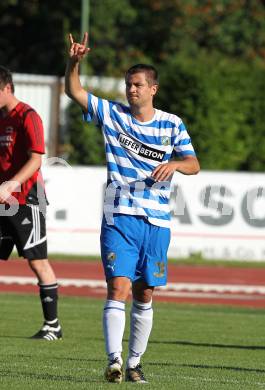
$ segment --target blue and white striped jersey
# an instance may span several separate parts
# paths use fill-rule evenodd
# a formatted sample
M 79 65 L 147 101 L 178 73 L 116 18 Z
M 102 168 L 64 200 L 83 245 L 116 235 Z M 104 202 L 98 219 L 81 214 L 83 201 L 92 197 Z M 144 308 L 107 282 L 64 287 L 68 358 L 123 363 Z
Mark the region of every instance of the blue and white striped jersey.
M 104 215 L 108 216 L 117 213 L 146 216 L 151 224 L 169 228 L 170 222 L 169 199 L 170 195 L 170 181 L 157 182 L 151 177 L 151 173 L 157 165 L 168 162 L 174 152 L 180 158 L 186 155 L 196 156 L 190 138 L 182 121 L 178 116 L 155 109 L 154 117 L 149 122 L 139 122 L 131 115 L 129 107 L 120 103 L 114 102 L 99 98 L 89 93 L 88 98 L 88 112 L 84 114 L 84 118 L 88 123 L 92 120 L 101 128 L 104 136 L 108 176 L 107 186 L 105 194 L 104 207 Z

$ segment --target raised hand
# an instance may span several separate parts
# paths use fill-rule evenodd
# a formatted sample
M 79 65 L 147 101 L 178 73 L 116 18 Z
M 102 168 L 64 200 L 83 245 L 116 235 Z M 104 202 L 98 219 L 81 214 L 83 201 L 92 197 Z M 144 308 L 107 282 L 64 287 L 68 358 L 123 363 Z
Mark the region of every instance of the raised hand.
M 90 51 L 90 48 L 86 47 L 87 45 L 88 37 L 88 33 L 86 32 L 85 31 L 83 39 L 81 43 L 74 42 L 74 40 L 72 34 L 69 34 L 69 43 L 70 41 L 69 55 L 71 59 L 76 61 L 79 62 L 83 59 L 86 54 Z

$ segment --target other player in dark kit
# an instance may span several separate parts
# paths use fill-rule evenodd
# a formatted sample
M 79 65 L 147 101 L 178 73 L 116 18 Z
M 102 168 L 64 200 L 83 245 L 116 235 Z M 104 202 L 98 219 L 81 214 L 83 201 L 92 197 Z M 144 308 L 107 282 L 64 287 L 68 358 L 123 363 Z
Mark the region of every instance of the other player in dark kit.
M 24 257 L 37 278 L 38 282 L 44 318 L 44 323 L 42 327 L 32 338 L 52 341 L 62 339 L 62 332 L 57 316 L 58 286 L 54 272 L 47 258 L 47 245 L 45 211 L 47 202 L 44 188 L 44 184 L 40 170 L 43 155 L 45 151 L 43 128 L 41 119 L 34 109 L 17 99 L 14 94 L 14 86 L 11 71 L 0 65 L 0 260 L 8 260 L 14 246 L 16 246 L 19 256 Z

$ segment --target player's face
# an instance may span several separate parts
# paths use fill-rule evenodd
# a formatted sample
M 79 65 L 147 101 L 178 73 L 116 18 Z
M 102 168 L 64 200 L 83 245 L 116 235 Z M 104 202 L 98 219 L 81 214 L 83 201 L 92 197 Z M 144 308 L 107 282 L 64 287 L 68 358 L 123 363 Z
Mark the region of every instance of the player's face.
M 7 86 L 0 88 L 0 109 L 6 106 L 8 102 L 9 93 L 9 89 L 10 89 L 8 85 Z
M 140 72 L 128 76 L 125 81 L 126 85 L 126 96 L 130 106 L 134 106 L 139 107 L 152 103 L 153 97 L 157 90 L 157 85 L 150 85 L 146 79 L 146 75 L 144 72 Z

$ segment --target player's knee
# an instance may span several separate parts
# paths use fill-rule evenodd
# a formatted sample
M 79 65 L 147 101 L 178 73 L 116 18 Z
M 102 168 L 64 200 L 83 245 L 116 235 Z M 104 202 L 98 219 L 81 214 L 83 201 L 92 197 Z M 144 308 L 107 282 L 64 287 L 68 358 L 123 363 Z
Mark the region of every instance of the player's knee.
M 28 260 L 29 265 L 33 272 L 37 273 L 37 274 L 50 271 L 51 267 L 47 259 L 43 259 L 41 260 Z
M 152 301 L 152 294 L 150 293 L 151 294 L 141 293 L 138 292 L 133 294 L 133 299 L 139 302 L 144 303 L 148 303 Z
M 127 299 L 130 289 L 130 283 L 129 279 L 125 278 L 113 278 L 108 281 L 108 299 L 115 300 L 124 301 Z
M 152 297 L 154 289 L 154 287 L 148 287 L 145 285 L 144 284 L 142 285 L 139 283 L 134 283 L 133 286 L 132 290 L 133 298 L 134 299 L 140 302 L 144 303 L 148 303 L 152 301 Z
M 108 289 L 108 299 L 121 301 L 125 301 L 126 300 L 128 295 L 127 290 L 123 289 L 125 288 L 117 287 L 110 287 L 112 288 Z

